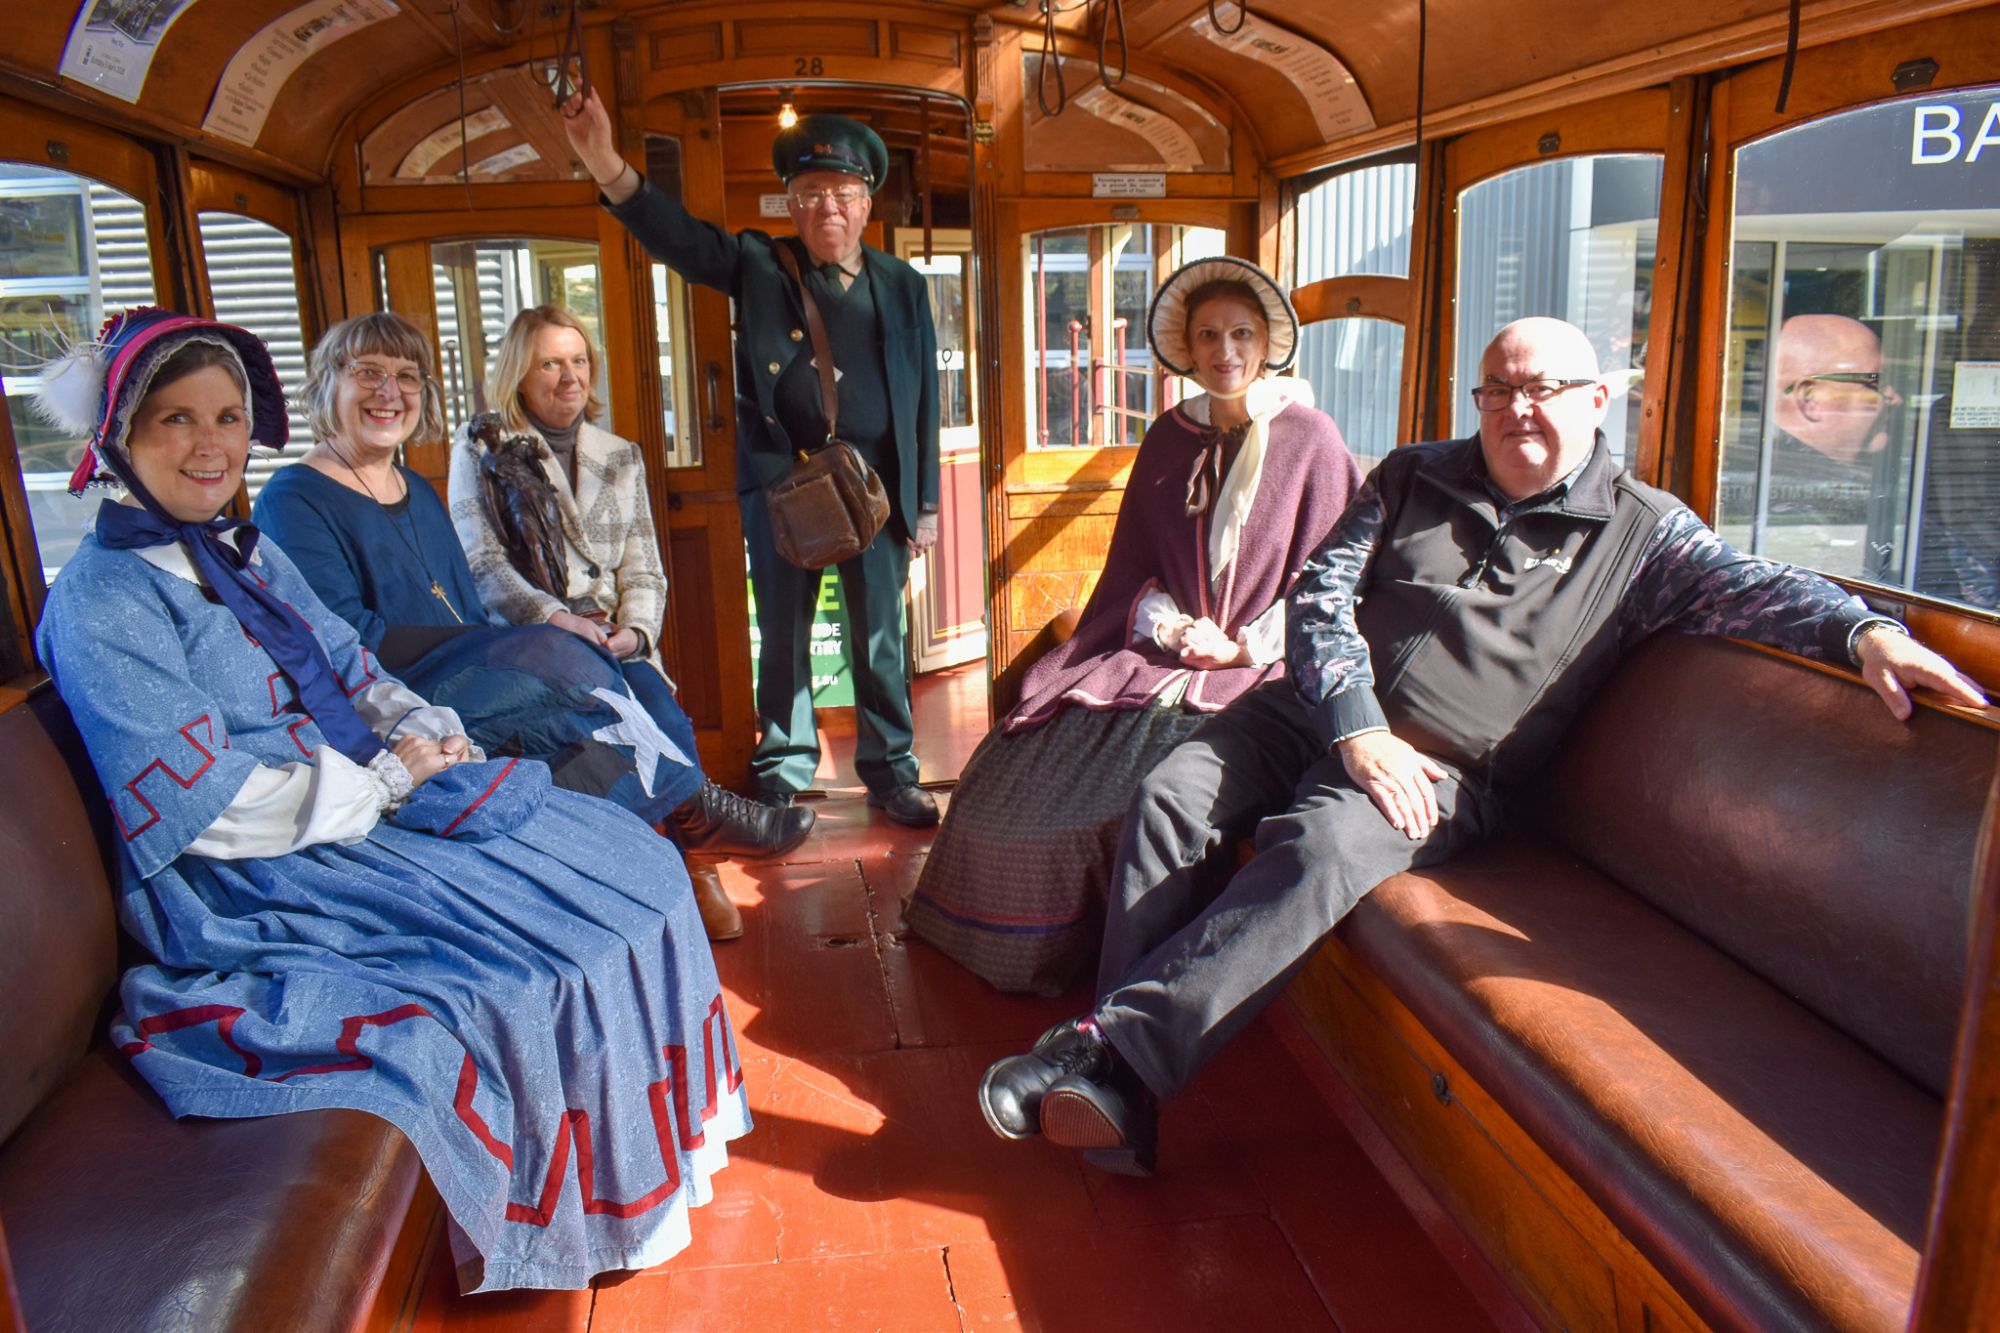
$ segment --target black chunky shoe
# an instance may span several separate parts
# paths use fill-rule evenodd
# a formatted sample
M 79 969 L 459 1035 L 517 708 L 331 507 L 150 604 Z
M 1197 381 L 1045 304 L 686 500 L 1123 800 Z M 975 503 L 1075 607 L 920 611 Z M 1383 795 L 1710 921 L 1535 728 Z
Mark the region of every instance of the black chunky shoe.
M 1050 1029 L 1028 1053 L 1003 1059 L 990 1066 L 981 1079 L 978 1095 L 983 1116 L 997 1135 L 1011 1139 L 1029 1138 L 1041 1131 L 1040 1112 L 1045 1094 L 1051 1086 L 1073 1076 L 1100 1080 L 1110 1073 L 1114 1057 L 1108 1045 L 1081 1029 L 1075 1020 Z
M 1145 1177 L 1153 1173 L 1157 1135 L 1157 1101 L 1126 1069 L 1120 1069 L 1099 1080 L 1073 1074 L 1057 1080 L 1043 1093 L 1039 1114 L 1044 1136 L 1053 1144 L 1083 1149 L 1086 1163 L 1117 1174 Z
M 669 819 L 684 850 L 713 856 L 760 857 L 780 855 L 797 847 L 810 833 L 816 820 L 815 811 L 801 806 L 777 807 L 750 800 L 706 780 L 702 788 L 675 810 Z
M 927 791 L 913 783 L 898 787 L 886 793 L 869 792 L 866 803 L 881 810 L 894 822 L 913 827 L 931 827 L 939 824 L 940 814 L 935 798 Z

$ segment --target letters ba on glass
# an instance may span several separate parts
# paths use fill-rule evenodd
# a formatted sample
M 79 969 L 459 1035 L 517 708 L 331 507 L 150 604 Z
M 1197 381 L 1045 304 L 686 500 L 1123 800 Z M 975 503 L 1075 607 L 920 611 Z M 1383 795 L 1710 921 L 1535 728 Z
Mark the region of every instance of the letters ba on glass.
M 1824 118 L 1746 145 L 1737 154 L 1717 527 L 1742 548 L 1842 576 L 1988 610 L 2000 608 L 2000 187 L 2000 87 L 1903 99 Z

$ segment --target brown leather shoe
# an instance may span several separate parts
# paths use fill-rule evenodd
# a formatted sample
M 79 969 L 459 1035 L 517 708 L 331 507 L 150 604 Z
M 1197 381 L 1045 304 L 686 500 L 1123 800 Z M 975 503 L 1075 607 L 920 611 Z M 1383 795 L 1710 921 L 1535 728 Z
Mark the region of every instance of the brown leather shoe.
M 740 911 L 726 894 L 712 865 L 689 863 L 687 867 L 699 913 L 707 936 L 712 941 L 727 941 L 741 937 L 744 928 Z

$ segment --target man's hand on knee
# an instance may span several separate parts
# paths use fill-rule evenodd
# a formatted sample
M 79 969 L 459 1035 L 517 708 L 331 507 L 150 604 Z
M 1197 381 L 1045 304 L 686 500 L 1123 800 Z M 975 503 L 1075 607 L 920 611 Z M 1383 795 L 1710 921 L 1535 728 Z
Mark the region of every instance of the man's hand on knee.
M 1384 730 L 1361 733 L 1338 742 L 1336 748 L 1350 777 L 1371 799 L 1393 826 L 1413 840 L 1423 840 L 1438 823 L 1439 813 L 1435 784 L 1449 775 L 1440 765 L 1388 731 Z

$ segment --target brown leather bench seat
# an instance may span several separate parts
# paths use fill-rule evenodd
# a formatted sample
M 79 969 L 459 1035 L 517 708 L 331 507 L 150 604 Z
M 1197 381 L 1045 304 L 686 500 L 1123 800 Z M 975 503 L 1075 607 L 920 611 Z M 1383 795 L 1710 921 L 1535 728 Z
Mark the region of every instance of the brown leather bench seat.
M 355 1328 L 368 1317 L 419 1180 L 420 1164 L 408 1140 L 382 1120 L 358 1112 L 320 1111 L 254 1120 L 176 1122 L 104 1035 L 118 963 L 104 802 L 65 709 L 47 688 L 0 713 L 0 860 L 7 884 L 0 894 L 0 986 L 9 1016 L 0 1027 L 0 1215 L 27 1326 L 37 1332 L 121 1330 L 331 1330 Z
M 1504 840 L 1435 870 L 1396 877 L 1374 891 L 1340 928 L 1340 944 L 1384 982 L 1478 1086 L 1566 1172 L 1704 1321 L 1718 1328 L 1900 1330 L 1910 1315 L 1965 973 L 1971 867 L 1996 745 L 1992 729 L 1930 708 L 1904 727 L 1854 682 L 1742 646 L 1670 636 L 1649 645 L 1625 666 L 1581 722 L 1533 805 L 1546 834 Z

